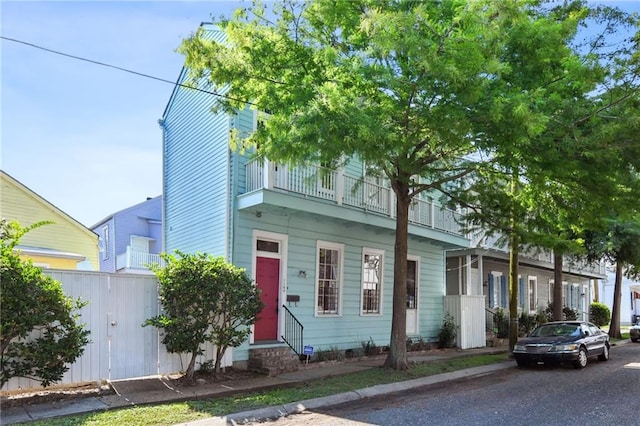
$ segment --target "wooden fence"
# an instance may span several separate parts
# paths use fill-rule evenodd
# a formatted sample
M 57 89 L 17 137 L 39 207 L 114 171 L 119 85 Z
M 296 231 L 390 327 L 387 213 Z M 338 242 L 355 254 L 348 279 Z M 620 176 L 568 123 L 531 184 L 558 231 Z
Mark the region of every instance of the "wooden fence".
M 167 374 L 183 371 L 188 364 L 188 355 L 169 354 L 162 343 L 159 330 L 154 327 L 142 327 L 143 321 L 158 314 L 160 309 L 156 276 L 61 270 L 45 270 L 46 274 L 61 282 L 66 295 L 75 298 L 79 297 L 90 302 L 81 311 L 81 321 L 91 333 L 89 337 L 91 341 L 85 348 L 85 352 L 69 369 L 58 384 L 68 384 L 133 378 Z M 1 390 L 10 390 L 40 388 L 39 381 L 14 377 Z M 209 345 L 198 361 L 202 362 L 215 358 L 215 347 Z M 225 355 L 221 366 L 232 366 L 232 352 L 230 348 Z

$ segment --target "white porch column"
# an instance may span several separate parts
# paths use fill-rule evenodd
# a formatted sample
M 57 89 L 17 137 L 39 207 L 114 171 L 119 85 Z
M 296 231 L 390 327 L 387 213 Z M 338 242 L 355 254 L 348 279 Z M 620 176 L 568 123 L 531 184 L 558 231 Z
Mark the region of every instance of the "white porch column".
M 264 160 L 263 171 L 263 188 L 266 189 L 272 189 L 273 187 L 273 178 L 272 163 L 268 160 Z
M 345 184 L 344 186 L 344 172 L 342 168 L 339 168 L 336 172 L 336 201 L 337 205 L 342 205 L 343 201 L 344 191 Z

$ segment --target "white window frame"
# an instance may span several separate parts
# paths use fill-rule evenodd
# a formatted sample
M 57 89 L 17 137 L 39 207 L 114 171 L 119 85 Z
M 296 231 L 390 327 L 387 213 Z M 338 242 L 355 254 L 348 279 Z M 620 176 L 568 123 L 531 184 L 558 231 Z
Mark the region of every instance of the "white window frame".
M 104 244 L 103 245 L 102 260 L 106 260 L 109 259 L 110 253 L 110 243 L 109 226 L 107 223 L 102 229 L 102 235 Z
M 344 270 L 344 244 L 342 244 L 318 240 L 316 246 L 316 263 L 315 288 L 314 317 L 331 317 L 342 316 L 343 297 L 342 296 L 344 284 L 343 276 Z M 320 271 L 320 251 L 321 249 L 338 251 L 338 270 L 336 274 L 338 290 L 337 295 L 337 308 L 335 312 L 320 312 L 318 308 L 319 299 L 318 295 L 319 291 Z
M 537 311 L 537 276 L 527 276 L 527 283 L 526 287 L 527 291 L 527 301 L 529 312 Z M 531 297 L 533 297 L 533 306 L 531 306 Z
M 361 262 L 362 268 L 361 289 L 360 294 L 361 298 L 360 303 L 360 316 L 381 316 L 383 313 L 383 295 L 384 285 L 383 287 L 384 279 L 384 268 L 385 254 L 384 250 L 363 247 Z M 372 312 L 363 310 L 363 306 L 365 300 L 364 296 L 366 272 L 365 269 L 365 255 L 374 256 L 380 256 L 380 273 L 379 271 L 380 281 L 377 283 L 378 301 L 377 311 Z
M 504 274 L 499 271 L 492 271 L 490 272 L 493 277 L 493 281 L 494 305 L 492 308 L 502 308 L 501 285 L 501 279 Z M 508 301 L 508 293 L 506 296 Z M 508 283 L 507 285 L 507 292 L 508 290 Z M 508 302 L 507 304 L 507 310 L 508 308 Z

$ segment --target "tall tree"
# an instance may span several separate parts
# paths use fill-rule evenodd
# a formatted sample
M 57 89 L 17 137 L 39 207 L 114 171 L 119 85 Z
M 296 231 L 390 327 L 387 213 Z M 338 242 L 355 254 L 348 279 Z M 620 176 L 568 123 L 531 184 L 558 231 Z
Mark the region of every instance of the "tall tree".
M 84 328 L 84 324 L 78 323 L 78 311 L 88 303 L 65 296 L 61 284 L 45 274 L 29 260 L 22 260 L 16 247 L 24 234 L 48 222 L 39 222 L 23 229 L 18 222 L 9 222 L 2 218 L 0 222 L 0 304 L 2 311 L 0 326 L 0 387 L 13 377 L 21 377 L 39 380 L 44 387 L 61 379 L 72 363 L 84 353 L 84 348 L 89 342 L 88 336 L 90 332 Z
M 470 185 L 471 192 L 461 199 L 467 206 L 474 207 L 466 217 L 471 225 L 505 236 L 504 241 L 509 243 L 511 291 L 517 292 L 517 252 L 519 244 L 546 248 L 554 251 L 554 318 L 562 318 L 562 259 L 567 254 L 580 252 L 580 231 L 602 215 L 602 206 L 607 204 L 604 194 L 611 194 L 618 183 L 611 178 L 611 171 L 622 165 L 620 151 L 608 149 L 608 143 L 592 135 L 598 123 L 597 116 L 613 108 L 634 92 L 630 90 L 606 98 L 593 95 L 605 91 L 613 76 L 624 68 L 621 61 L 614 68 L 608 60 L 613 52 L 601 48 L 609 45 L 613 29 L 627 28 L 637 20 L 610 8 L 590 9 L 585 2 L 567 2 L 559 6 L 538 8 L 536 12 L 557 23 L 543 31 L 528 33 L 528 37 L 515 39 L 510 49 L 505 49 L 502 61 L 511 64 L 512 72 L 496 83 L 504 85 L 504 95 L 487 103 L 495 112 L 487 127 L 486 133 L 501 143 L 490 154 L 497 165 L 475 176 Z M 579 26 L 605 22 L 604 30 L 586 41 L 587 51 L 576 40 Z M 517 311 L 513 305 L 519 299 L 511 293 L 511 328 L 517 327 Z M 513 191 L 506 176 L 514 176 L 514 170 L 519 174 L 520 191 Z M 616 57 L 625 56 L 627 45 L 615 50 Z M 562 46 L 556 51 L 550 50 L 549 39 L 559 41 L 553 46 Z M 510 348 L 515 342 L 515 331 L 510 336 Z
M 295 164 L 316 161 L 337 165 L 344 159 L 358 155 L 369 167 L 387 176 L 397 200 L 393 300 L 390 351 L 385 365 L 394 369 L 406 369 L 406 274 L 408 215 L 410 201 L 422 192 L 439 190 L 449 182 L 455 181 L 477 169 L 477 149 L 493 151 L 497 144 L 515 147 L 524 132 L 538 133 L 544 126 L 546 117 L 531 108 L 552 94 L 543 86 L 530 93 L 521 91 L 523 84 L 511 90 L 508 76 L 536 77 L 536 71 L 547 75 L 556 66 L 562 70 L 577 66 L 575 61 L 549 63 L 547 59 L 566 55 L 565 34 L 573 30 L 578 19 L 569 14 L 550 16 L 534 13 L 539 2 L 452 1 L 432 2 L 363 0 L 359 1 L 318 0 L 300 3 L 285 1 L 269 12 L 260 4 L 238 11 L 233 19 L 220 22 L 227 39 L 221 42 L 210 40 L 201 31 L 184 41 L 181 50 L 196 82 L 205 77 L 222 94 L 214 108 L 232 113 L 248 104 L 271 113 L 265 125 L 249 135 L 239 135 L 238 145 L 255 148 L 258 156 Z M 499 114 L 507 114 L 517 125 L 514 131 L 497 125 Z M 497 123 L 492 133 L 487 133 L 486 122 Z M 518 60 L 519 49 L 526 49 L 527 54 Z M 511 54 L 510 62 L 503 59 L 504 51 Z

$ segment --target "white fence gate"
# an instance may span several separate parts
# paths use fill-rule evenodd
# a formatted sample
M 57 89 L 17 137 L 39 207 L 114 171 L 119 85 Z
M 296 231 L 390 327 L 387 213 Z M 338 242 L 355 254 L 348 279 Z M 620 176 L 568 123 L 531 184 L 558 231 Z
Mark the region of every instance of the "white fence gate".
M 187 355 L 169 354 L 162 342 L 157 328 L 151 326 L 142 327 L 143 321 L 158 314 L 160 308 L 158 296 L 158 283 L 155 276 L 126 274 L 114 274 L 95 272 L 56 270 L 45 270 L 46 274 L 61 282 L 65 294 L 75 299 L 79 297 L 90 302 L 80 311 L 81 317 L 79 321 L 86 324 L 86 328 L 91 331 L 89 338 L 91 342 L 85 347 L 84 353 L 69 369 L 58 384 L 66 384 L 124 379 L 173 373 L 182 371 L 186 368 L 188 361 Z M 15 390 L 41 387 L 38 381 L 20 378 L 13 378 L 1 390 Z M 208 345 L 198 362 L 215 358 L 215 347 Z M 232 366 L 232 350 L 229 348 L 222 361 L 221 366 Z
M 450 296 L 445 296 L 445 311 L 452 315 L 455 321 L 457 328 L 457 332 L 456 345 L 462 349 L 477 348 L 486 346 L 486 329 L 485 306 L 485 297 L 477 295 L 452 295 Z

